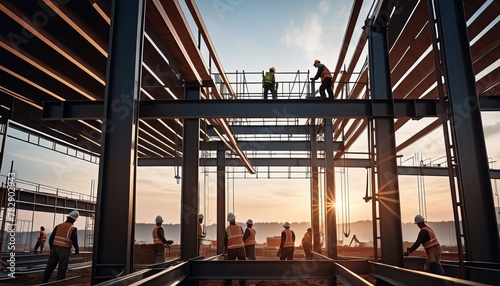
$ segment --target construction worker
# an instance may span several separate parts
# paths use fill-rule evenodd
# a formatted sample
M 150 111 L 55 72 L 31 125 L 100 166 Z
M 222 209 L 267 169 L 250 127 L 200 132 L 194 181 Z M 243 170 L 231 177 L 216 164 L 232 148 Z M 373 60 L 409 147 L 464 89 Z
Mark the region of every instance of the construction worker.
M 244 234 L 243 239 L 245 245 L 245 249 L 246 257 L 250 260 L 256 260 L 256 254 L 255 250 L 256 242 L 255 235 L 256 237 L 256 231 L 252 228 L 253 226 L 253 221 L 252 219 L 248 219 L 246 223 L 247 227 Z
M 275 81 L 275 71 L 276 71 L 275 67 L 271 67 L 268 72 L 265 73 L 263 80 L 264 95 L 264 99 L 268 100 L 268 92 L 271 91 L 273 99 L 277 99 L 277 85 Z
M 198 223 L 199 221 L 198 230 L 198 242 L 199 242 L 198 246 L 199 246 L 198 250 L 198 254 L 200 254 L 202 247 L 202 241 L 206 236 L 205 232 L 203 232 L 203 228 L 202 225 L 204 217 L 203 214 L 199 214 L 198 217 Z
M 432 273 L 442 275 L 446 275 L 440 263 L 441 259 L 442 250 L 440 245 L 434 232 L 430 227 L 425 224 L 425 218 L 419 214 L 414 217 L 414 222 L 420 229 L 417 239 L 413 245 L 407 249 L 407 251 L 403 254 L 406 256 L 410 255 L 410 253 L 414 251 L 422 244 L 426 252 L 426 261 L 424 266 L 424 270 Z
M 313 256 L 312 255 L 312 228 L 308 228 L 302 239 L 302 245 L 305 255 L 306 260 L 312 260 Z
M 280 260 L 293 260 L 294 250 L 295 234 L 290 228 L 290 223 L 286 221 L 283 225 L 284 229 L 281 234 L 281 240 L 279 249 L 280 255 Z
M 322 99 L 326 99 L 325 89 L 327 91 L 329 99 L 334 99 L 332 87 L 332 76 L 328 68 L 317 59 L 314 62 L 313 66 L 317 68 L 318 69 L 315 77 L 310 79 L 313 81 L 318 80 L 316 79 L 321 78 L 322 83 L 319 89 L 320 94 Z
M 67 217 L 66 221 L 56 226 L 52 232 L 49 238 L 50 253 L 47 265 L 41 279 L 42 284 L 48 282 L 52 273 L 59 263 L 56 280 L 60 280 L 65 279 L 71 253 L 71 247 L 75 247 L 75 254 L 79 254 L 78 238 L 77 233 L 77 228 L 73 226 L 74 223 L 79 215 L 79 211 L 73 210 Z
M 165 260 L 165 247 L 166 247 L 170 248 L 170 244 L 174 243 L 173 242 L 172 240 L 166 240 L 164 236 L 164 231 L 162 226 L 161 228 L 161 225 L 163 221 L 162 216 L 158 215 L 155 220 L 156 226 L 153 230 L 152 233 L 154 248 L 154 250 L 156 254 L 156 258 L 155 263 L 163 263 Z
M 37 241 L 34 248 L 34 254 L 38 254 L 37 253 L 38 248 L 40 248 L 40 252 L 42 255 L 43 251 L 44 245 L 46 241 L 47 236 L 44 226 L 41 226 L 40 229 L 39 236 L 37 239 Z
M 243 230 L 241 226 L 236 225 L 235 221 L 236 217 L 233 213 L 229 212 L 227 216 L 227 221 L 229 222 L 229 226 L 226 229 L 224 239 L 224 246 L 227 252 L 227 260 L 246 260 L 245 247 L 243 239 L 244 234 Z M 224 285 L 231 285 L 231 279 L 226 279 Z M 240 280 L 239 283 L 241 285 L 245 285 L 245 280 Z

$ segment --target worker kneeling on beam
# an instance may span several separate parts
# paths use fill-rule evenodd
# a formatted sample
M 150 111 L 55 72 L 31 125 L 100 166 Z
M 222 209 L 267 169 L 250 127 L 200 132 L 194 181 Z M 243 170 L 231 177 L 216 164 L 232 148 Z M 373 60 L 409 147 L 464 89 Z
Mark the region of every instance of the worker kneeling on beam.
M 74 223 L 79 215 L 79 211 L 73 210 L 67 217 L 66 221 L 56 226 L 52 232 L 49 238 L 50 253 L 46 268 L 42 276 L 41 281 L 43 283 L 47 283 L 56 266 L 59 264 L 57 273 L 56 280 L 60 280 L 65 279 L 71 253 L 71 247 L 75 247 L 75 254 L 79 254 L 78 238 L 77 233 L 77 228 L 73 226 Z
M 229 212 L 227 216 L 227 220 L 229 223 L 228 227 L 226 228 L 224 240 L 224 246 L 227 251 L 227 260 L 246 260 L 245 245 L 243 239 L 244 233 L 242 227 L 237 225 L 235 221 L 236 217 L 233 213 Z M 231 279 L 226 279 L 224 285 L 231 285 Z M 245 280 L 240 280 L 239 283 L 241 285 L 245 285 Z
M 290 228 L 290 223 L 286 221 L 283 225 L 284 229 L 281 234 L 281 239 L 279 251 L 280 253 L 280 260 L 293 260 L 294 251 L 295 245 L 294 246 L 295 238 L 295 234 Z

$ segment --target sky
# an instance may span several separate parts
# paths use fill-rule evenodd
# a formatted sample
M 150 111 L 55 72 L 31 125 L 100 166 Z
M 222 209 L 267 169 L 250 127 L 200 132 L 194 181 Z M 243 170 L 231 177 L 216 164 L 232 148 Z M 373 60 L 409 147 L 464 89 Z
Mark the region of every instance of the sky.
M 196 1 L 219 57 L 226 72 L 243 71 L 263 71 L 274 65 L 278 71 L 316 71 L 312 64 L 315 59 L 319 59 L 333 70 L 336 64 L 345 30 L 352 6 L 352 1 L 282 0 L 267 1 L 261 0 L 246 1 L 240 0 L 216 0 L 212 1 Z M 244 222 L 250 217 L 255 222 L 310 222 L 309 192 L 309 179 L 266 179 L 248 175 L 249 179 L 228 179 L 228 211 L 234 211 L 238 221 Z M 18 178 L 62 189 L 90 194 L 92 180 L 98 180 L 98 165 L 50 151 L 10 138 L 6 146 L 6 154 L 1 173 L 6 176 L 11 161 L 15 161 L 14 170 Z M 137 173 L 137 222 L 152 223 L 157 215 L 161 215 L 166 223 L 180 223 L 180 195 L 181 185 L 176 183 L 173 167 L 139 167 Z M 336 178 L 338 222 L 371 220 L 371 204 L 364 202 L 366 187 L 366 172 L 363 168 L 342 173 L 336 169 Z M 453 216 L 447 178 L 425 177 L 423 185 L 426 193 L 426 219 L 435 221 L 452 220 Z M 433 160 L 444 156 L 442 129 L 437 130 L 400 153 L 409 165 L 417 156 L 426 160 Z M 419 211 L 417 178 L 413 176 L 399 176 L 402 222 L 410 222 Z M 200 211 L 206 215 L 208 224 L 215 223 L 215 208 L 216 178 L 212 169 L 207 173 L 200 167 Z M 500 148 L 496 142 L 500 142 L 500 117 L 498 113 L 482 113 L 488 154 L 492 161 L 500 161 Z M 406 125 L 397 133 L 396 144 L 401 143 L 432 119 L 423 119 Z M 37 213 L 34 222 L 35 227 L 40 224 L 48 224 L 64 220 L 63 216 Z M 360 21 L 352 38 L 355 44 L 362 31 L 361 27 L 372 1 L 365 1 L 360 16 Z M 341 187 L 342 175 L 349 183 L 349 208 L 342 209 Z M 366 146 L 361 142 L 352 147 L 350 151 L 366 152 Z M 32 220 L 32 212 L 23 212 L 18 215 L 25 220 Z M 83 218 L 77 222 L 77 227 L 83 228 L 86 222 Z M 496 163 L 496 169 L 500 168 L 500 163 Z M 499 196 L 494 196 L 496 204 Z

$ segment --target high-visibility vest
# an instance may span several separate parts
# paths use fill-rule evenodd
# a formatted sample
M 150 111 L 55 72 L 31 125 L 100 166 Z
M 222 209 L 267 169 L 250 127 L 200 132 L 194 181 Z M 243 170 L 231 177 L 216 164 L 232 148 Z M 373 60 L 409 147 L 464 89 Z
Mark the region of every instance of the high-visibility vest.
M 302 240 L 302 244 L 304 245 L 306 243 L 312 244 L 310 243 L 312 243 L 311 234 L 308 232 L 306 232 L 303 237 Z
M 57 230 L 54 238 L 53 245 L 59 246 L 67 248 L 71 248 L 72 244 L 72 242 L 71 238 L 72 232 L 75 228 L 72 223 L 68 222 L 63 222 L 65 223 L 60 224 L 57 226 Z
M 290 247 L 294 247 L 293 235 L 291 234 L 293 233 L 292 230 L 288 229 L 283 230 L 284 233 L 285 231 L 285 241 L 283 247 L 283 248 Z
M 202 231 L 202 226 L 199 222 L 198 227 L 198 235 L 199 239 L 202 239 L 203 237 L 203 233 L 202 235 L 203 229 Z
M 230 225 L 226 228 L 227 238 L 228 236 L 227 248 L 230 249 L 234 249 L 244 247 L 243 236 L 243 231 L 241 227 L 237 225 Z
M 266 72 L 264 78 L 264 82 L 267 83 L 272 83 L 273 81 L 273 77 L 275 75 L 271 72 Z
M 158 233 L 158 229 L 162 227 L 160 226 L 156 226 L 153 231 L 152 233 L 153 239 L 153 243 L 156 244 L 164 244 L 162 240 L 159 238 Z
M 427 249 L 428 249 L 434 246 L 439 245 L 439 243 L 435 234 L 432 229 L 427 226 L 426 226 L 421 229 L 425 229 L 429 234 L 430 238 L 430 240 L 424 243 L 423 244 L 424 248 Z
M 40 243 L 43 243 L 41 244 L 45 243 L 46 239 L 47 236 L 45 231 L 40 231 L 39 237 Z
M 251 245 L 255 245 L 256 243 L 255 237 L 256 231 L 252 228 L 247 228 L 247 229 L 250 233 L 249 237 L 244 241 L 244 245 L 246 246 Z
M 321 74 L 321 78 L 322 82 L 325 78 L 332 78 L 332 74 L 331 76 L 329 69 L 324 65 L 323 64 L 323 69 Z

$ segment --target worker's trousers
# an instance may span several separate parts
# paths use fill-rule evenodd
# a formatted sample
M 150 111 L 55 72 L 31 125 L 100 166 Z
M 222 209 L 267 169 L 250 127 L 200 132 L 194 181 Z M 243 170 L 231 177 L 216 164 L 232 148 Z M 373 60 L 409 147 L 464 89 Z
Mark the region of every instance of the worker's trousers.
M 48 282 L 52 273 L 58 264 L 59 264 L 57 273 L 56 280 L 60 280 L 65 279 L 67 269 L 68 269 L 69 260 L 71 252 L 71 248 L 69 248 L 58 246 L 52 246 L 46 268 L 42 276 L 41 280 L 42 284 Z
M 165 246 L 162 244 L 154 244 L 154 250 L 156 254 L 155 264 L 156 263 L 163 263 L 165 260 Z
M 441 259 L 442 250 L 440 245 L 437 245 L 425 250 L 427 255 L 426 262 L 424 266 L 424 270 L 434 274 L 445 275 L 445 273 L 440 263 Z
M 293 260 L 294 252 L 295 247 L 285 247 L 281 250 L 280 259 L 281 260 Z
M 256 260 L 255 244 L 251 245 L 246 245 L 245 248 L 246 258 L 247 256 L 248 260 Z
M 227 252 L 227 260 L 246 260 L 245 256 L 246 256 L 244 247 L 239 247 L 241 248 L 232 249 L 228 249 Z M 226 279 L 224 283 L 224 285 L 231 285 L 232 280 L 230 279 Z M 239 284 L 241 285 L 245 285 L 246 280 L 239 280 Z
M 311 243 L 305 242 L 307 243 L 303 243 L 303 248 L 305 255 L 305 259 L 307 260 L 311 260 L 313 259 L 311 247 Z

